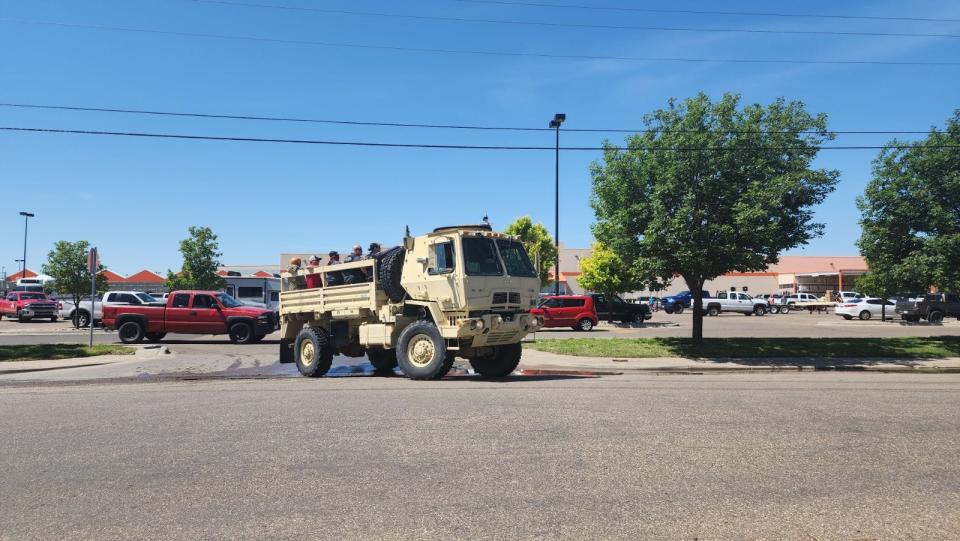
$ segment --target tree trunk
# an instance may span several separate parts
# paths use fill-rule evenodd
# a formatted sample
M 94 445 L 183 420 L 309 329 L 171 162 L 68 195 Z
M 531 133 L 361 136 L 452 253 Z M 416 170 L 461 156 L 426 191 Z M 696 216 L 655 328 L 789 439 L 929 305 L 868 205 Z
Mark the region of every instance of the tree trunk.
M 693 313 L 692 317 L 693 323 L 693 327 L 692 342 L 700 344 L 703 340 L 703 332 L 702 287 L 702 283 L 693 285 L 690 290 L 692 295 L 692 307 Z

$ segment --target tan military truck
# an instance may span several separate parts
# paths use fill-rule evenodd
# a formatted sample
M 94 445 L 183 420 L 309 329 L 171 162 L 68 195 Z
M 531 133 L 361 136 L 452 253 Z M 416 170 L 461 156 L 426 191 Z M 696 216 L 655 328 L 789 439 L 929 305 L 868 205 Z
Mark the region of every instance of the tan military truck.
M 513 372 L 522 357 L 521 340 L 542 325 L 542 320 L 528 312 L 536 303 L 540 281 L 521 243 L 513 237 L 491 231 L 488 225 L 440 227 L 426 236 L 405 236 L 403 245 L 383 252 L 378 258 L 347 263 L 308 268 L 282 274 L 279 312 L 282 334 L 280 349 L 281 362 L 294 362 L 303 376 L 320 377 L 330 369 L 335 353 L 355 357 L 367 355 L 377 371 L 391 371 L 398 365 L 405 375 L 414 379 L 438 379 L 449 371 L 457 356 L 468 360 L 476 372 L 486 377 L 503 377 Z M 320 274 L 322 287 L 306 288 L 307 275 Z M 328 285 L 347 275 L 353 277 L 342 285 Z

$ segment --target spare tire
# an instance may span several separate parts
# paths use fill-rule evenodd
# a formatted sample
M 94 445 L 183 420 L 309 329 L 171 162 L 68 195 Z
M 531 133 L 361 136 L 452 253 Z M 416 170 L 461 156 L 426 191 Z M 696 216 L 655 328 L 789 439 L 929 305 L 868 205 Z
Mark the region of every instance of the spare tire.
M 406 252 L 405 248 L 399 247 L 395 247 L 383 253 L 379 259 L 378 277 L 382 288 L 392 302 L 400 302 L 407 295 L 401 284 L 402 270 Z

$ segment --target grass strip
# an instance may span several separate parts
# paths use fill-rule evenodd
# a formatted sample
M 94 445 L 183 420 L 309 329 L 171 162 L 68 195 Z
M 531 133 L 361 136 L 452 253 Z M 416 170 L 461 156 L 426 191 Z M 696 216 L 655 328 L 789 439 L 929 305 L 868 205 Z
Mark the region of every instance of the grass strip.
M 73 358 L 90 357 L 104 355 L 131 355 L 135 353 L 135 348 L 110 344 L 105 344 L 90 346 L 78 344 L 35 344 L 33 345 L 6 345 L 0 346 L 0 362 L 28 361 L 33 360 L 55 360 Z
M 525 344 L 529 348 L 546 352 L 576 356 L 631 358 L 675 357 L 692 358 L 867 358 L 933 359 L 960 357 L 960 337 L 953 336 L 935 337 L 849 338 L 705 338 L 701 344 L 695 344 L 688 338 L 666 337 L 627 339 L 593 339 L 589 338 L 567 339 L 547 339 Z

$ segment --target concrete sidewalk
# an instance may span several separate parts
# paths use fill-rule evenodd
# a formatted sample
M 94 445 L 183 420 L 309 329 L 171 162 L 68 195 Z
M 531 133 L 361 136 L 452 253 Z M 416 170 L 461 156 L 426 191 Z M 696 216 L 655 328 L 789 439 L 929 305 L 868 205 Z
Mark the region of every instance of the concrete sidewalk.
M 775 370 L 821 370 L 830 369 L 841 370 L 914 371 L 918 369 L 932 369 L 960 371 L 960 358 L 938 359 L 852 358 L 842 359 L 809 358 L 701 359 L 692 359 L 675 357 L 653 358 L 578 357 L 543 352 L 526 348 L 524 352 L 520 369 L 535 369 L 620 372 L 625 371 L 736 371 Z

